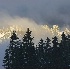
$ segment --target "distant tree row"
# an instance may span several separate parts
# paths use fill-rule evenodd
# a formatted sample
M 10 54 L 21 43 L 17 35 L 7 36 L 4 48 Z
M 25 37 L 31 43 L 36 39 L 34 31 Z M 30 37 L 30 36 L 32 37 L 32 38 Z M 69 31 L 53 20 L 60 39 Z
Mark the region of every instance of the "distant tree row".
M 34 37 L 31 37 L 31 32 L 33 32 L 28 29 L 30 28 L 28 28 L 26 33 L 22 39 L 23 39 L 23 41 L 19 40 L 19 39 L 16 34 L 15 31 L 13 31 L 12 36 L 10 38 L 10 43 L 8 47 L 9 48 L 5 50 L 5 56 L 3 61 L 4 65 L 3 63 L 4 68 L 9 69 L 66 69 L 70 68 L 70 35 L 66 36 L 64 33 L 64 31 L 61 36 L 62 36 L 62 39 L 60 43 L 58 43 L 58 38 L 56 36 L 53 38 L 52 39 L 53 41 L 52 42 L 53 46 L 51 46 L 51 41 L 47 36 L 45 43 L 44 41 L 41 37 L 41 39 L 39 43 L 37 43 L 39 44 L 35 46 L 33 42 Z

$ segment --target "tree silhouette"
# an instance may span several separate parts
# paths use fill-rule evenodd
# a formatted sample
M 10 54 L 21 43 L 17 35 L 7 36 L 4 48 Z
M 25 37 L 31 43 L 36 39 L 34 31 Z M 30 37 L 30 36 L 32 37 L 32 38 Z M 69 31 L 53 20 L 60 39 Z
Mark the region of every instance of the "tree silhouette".
M 32 30 L 31 32 L 28 27 L 26 34 L 24 35 L 22 44 L 23 50 L 23 59 L 24 63 L 23 64 L 23 68 L 28 68 L 26 69 L 30 68 L 34 68 L 35 66 L 35 50 L 34 43 L 32 41 L 34 37 L 32 39 L 31 34 Z
M 62 52 L 62 60 L 63 58 L 62 63 L 62 68 L 66 68 L 66 62 L 65 51 L 67 40 L 66 42 L 67 39 L 65 33 L 64 35 L 64 31 L 61 36 L 62 36 L 62 39 L 60 44 L 60 48 Z
M 52 54 L 51 53 L 52 57 L 52 68 L 60 68 L 61 62 L 60 63 L 61 57 L 61 53 L 58 41 L 58 38 L 55 36 L 55 37 L 51 39 L 53 39 L 52 44 L 53 42 Z
M 64 33 L 64 31 L 61 36 L 62 36 L 62 39 L 60 45 L 62 53 L 62 57 L 63 61 L 62 64 L 63 62 L 63 68 L 70 68 L 69 66 L 70 64 L 70 55 L 69 57 L 70 52 L 69 47 L 70 49 L 69 43 L 70 45 L 69 34 L 67 37 Z
M 45 44 L 45 49 L 51 48 L 50 44 L 52 44 L 50 42 L 52 41 L 47 37 L 46 41 L 45 42 L 46 46 Z
M 58 38 L 55 36 L 53 39 L 52 37 L 53 41 L 52 41 L 54 49 L 58 47 Z
M 44 56 L 45 54 L 45 60 L 46 64 L 45 68 L 50 68 L 51 56 L 51 42 L 50 44 L 51 40 L 47 37 L 47 38 L 45 42 L 45 48 L 44 46 L 45 50 Z
M 41 38 L 40 42 L 38 44 L 38 58 L 39 64 L 39 68 L 45 68 L 46 64 L 45 59 L 45 44 L 42 38 Z
M 8 69 L 12 68 L 10 69 L 17 68 L 17 64 L 16 60 L 17 62 L 16 58 L 17 59 L 16 55 L 18 51 L 16 51 L 18 47 L 17 48 L 17 43 L 18 43 L 17 39 L 19 39 L 16 34 L 14 30 L 11 37 L 10 36 L 11 40 L 10 38 L 10 43 L 8 47 L 8 49 L 6 49 L 5 54 L 4 60 L 3 61 L 4 65 L 3 66 Z
M 9 58 L 10 60 L 9 54 L 9 50 L 7 48 L 5 51 L 5 56 L 3 61 L 4 65 L 3 64 L 4 68 L 9 69 L 10 69 L 10 62 Z
M 59 44 L 58 39 L 56 36 L 52 38 L 52 44 L 50 43 L 51 41 L 47 36 L 47 38 L 45 42 L 44 41 L 41 37 L 41 39 L 39 43 L 37 43 L 39 44 L 35 46 L 33 42 L 34 37 L 31 37 L 31 32 L 33 32 L 29 30 L 29 29 L 28 27 L 26 33 L 22 39 L 22 41 L 20 40 L 19 39 L 16 34 L 16 31 L 13 31 L 12 36 L 10 38 L 10 43 L 8 47 L 9 48 L 5 50 L 5 56 L 3 61 L 4 65 L 3 63 L 4 68 L 9 69 L 59 69 L 59 68 L 61 69 L 70 68 L 70 35 L 66 36 L 64 33 L 64 31 L 61 36 L 61 41 Z

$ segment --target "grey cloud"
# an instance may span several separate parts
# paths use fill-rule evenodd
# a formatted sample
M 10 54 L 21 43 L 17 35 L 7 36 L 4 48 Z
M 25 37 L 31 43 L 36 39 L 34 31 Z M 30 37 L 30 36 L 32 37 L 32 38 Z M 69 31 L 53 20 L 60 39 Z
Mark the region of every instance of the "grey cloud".
M 45 23 L 45 24 L 48 23 L 54 25 L 52 24 L 57 24 L 61 26 L 61 25 L 65 24 L 69 24 L 70 22 L 69 20 L 70 16 L 70 0 L 0 0 L 0 11 L 2 11 L 2 10 L 7 12 L 12 16 L 17 16 L 30 18 L 37 22 L 42 23 L 42 24 Z

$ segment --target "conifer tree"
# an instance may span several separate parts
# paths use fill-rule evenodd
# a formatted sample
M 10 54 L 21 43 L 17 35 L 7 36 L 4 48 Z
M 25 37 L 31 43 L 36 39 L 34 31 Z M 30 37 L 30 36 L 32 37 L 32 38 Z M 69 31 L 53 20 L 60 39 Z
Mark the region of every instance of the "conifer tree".
M 55 37 L 51 39 L 53 39 L 52 44 L 53 42 L 53 47 L 56 48 L 58 47 L 58 38 L 55 36 Z
M 69 44 L 70 41 L 69 38 L 70 40 L 69 35 L 67 37 L 64 33 L 64 31 L 61 36 L 62 36 L 62 39 L 60 45 L 62 53 L 62 57 L 63 61 L 62 64 L 63 62 L 63 68 L 70 68 L 69 66 L 70 64 L 70 60 L 69 57 L 70 59 L 69 53 L 70 55 L 70 49 L 69 51 L 70 45 L 69 47 L 70 42 Z
M 51 47 L 52 49 L 50 41 L 51 43 L 51 40 L 47 37 L 46 41 L 45 42 L 45 55 L 44 53 L 45 56 L 46 68 L 49 68 L 51 63 Z
M 52 44 L 50 42 L 52 41 L 47 37 L 46 41 L 45 42 L 45 48 L 44 46 L 45 52 L 49 52 L 47 50 L 52 47 L 51 46 L 50 44 Z
M 4 65 L 2 65 L 6 68 L 11 69 L 15 68 L 13 69 L 18 68 L 17 65 L 16 61 L 18 61 L 16 59 L 18 58 L 16 56 L 18 51 L 16 51 L 18 47 L 17 46 L 17 39 L 19 39 L 16 34 L 14 30 L 11 37 L 10 36 L 11 40 L 10 38 L 10 43 L 8 47 L 8 49 L 6 49 L 5 54 L 4 60 L 3 61 Z
M 62 36 L 62 38 L 61 42 L 62 48 L 65 48 L 67 42 L 67 38 L 65 34 L 64 35 L 64 31 L 61 36 Z
M 51 48 L 50 44 L 52 44 L 50 42 L 52 41 L 47 37 L 46 41 L 44 42 L 46 42 L 46 46 L 47 48 Z
M 39 68 L 45 68 L 45 63 L 46 65 L 45 58 L 45 47 L 44 49 L 45 45 L 45 44 L 42 38 L 41 38 L 40 42 L 38 44 L 38 58 L 39 64 Z
M 38 47 L 39 53 L 42 53 L 43 55 L 44 51 L 45 44 L 42 38 L 41 39 L 39 43 L 38 42 Z
M 10 69 L 10 62 L 9 58 L 10 60 L 9 54 L 9 50 L 7 48 L 5 51 L 5 56 L 3 61 L 4 65 L 3 64 L 4 68 L 9 69 Z
M 32 39 L 31 34 L 32 31 L 29 30 L 29 28 L 27 28 L 27 31 L 23 38 L 22 46 L 23 50 L 22 55 L 23 53 L 22 57 L 23 55 L 23 68 L 34 68 L 35 66 L 35 50 L 34 43 L 32 41 L 34 37 Z
M 19 54 L 18 56 L 19 50 L 18 51 L 19 45 L 18 47 L 19 43 L 18 39 L 19 41 L 19 39 L 16 34 L 16 31 L 13 31 L 12 36 L 9 38 L 11 38 L 10 43 L 9 49 L 10 53 L 9 52 L 10 56 L 11 68 L 15 68 L 13 69 L 18 68 L 19 68 L 19 61 L 18 63 L 19 59 L 18 58 Z
M 53 42 L 52 54 L 51 53 L 52 57 L 52 68 L 60 68 L 61 62 L 60 61 L 61 57 L 60 59 L 61 55 L 60 48 L 59 47 L 58 38 L 55 36 L 55 37 L 51 39 L 53 39 L 52 44 Z

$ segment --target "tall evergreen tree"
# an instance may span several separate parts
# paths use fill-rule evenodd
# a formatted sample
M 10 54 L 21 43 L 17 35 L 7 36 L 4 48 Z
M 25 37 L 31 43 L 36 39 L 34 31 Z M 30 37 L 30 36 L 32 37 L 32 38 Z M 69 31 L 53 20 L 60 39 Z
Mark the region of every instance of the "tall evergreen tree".
M 70 52 L 69 47 L 70 49 L 69 42 L 69 34 L 68 37 L 64 34 L 64 31 L 61 36 L 62 36 L 62 39 L 60 45 L 62 53 L 62 57 L 63 61 L 62 64 L 63 62 L 63 68 L 70 68 L 69 66 L 70 64 L 69 65 L 70 59 L 69 61 L 70 55 L 69 57 Z
M 65 34 L 64 35 L 64 31 L 61 36 L 62 36 L 62 39 L 60 45 L 62 48 L 63 50 L 67 44 L 67 38 Z
M 22 54 L 23 53 L 22 57 L 23 55 L 23 68 L 35 68 L 35 50 L 34 43 L 32 41 L 34 37 L 32 39 L 31 34 L 32 31 L 29 30 L 29 28 L 27 28 L 27 31 L 23 38 L 22 46 L 23 50 Z
M 45 59 L 45 44 L 42 38 L 41 38 L 40 42 L 38 44 L 38 56 L 39 66 L 38 64 L 39 68 L 45 68 L 46 64 Z
M 11 40 L 10 38 L 10 44 L 9 45 L 7 50 L 6 48 L 5 55 L 3 62 L 5 64 L 3 66 L 6 68 L 12 69 L 13 68 L 18 68 L 17 65 L 16 61 L 18 61 L 16 59 L 18 58 L 14 56 L 16 55 L 18 51 L 17 50 L 18 46 L 17 48 L 17 39 L 19 39 L 16 34 L 14 30 L 11 37 L 10 36 Z
M 45 55 L 44 53 L 45 56 L 46 68 L 50 68 L 51 60 L 51 47 L 52 49 L 50 41 L 51 43 L 51 40 L 47 37 L 46 41 L 45 42 Z
M 53 39 L 52 44 L 53 42 L 53 47 L 56 48 L 58 47 L 58 38 L 55 36 L 55 37 L 51 39 Z
M 52 55 L 52 68 L 60 68 L 61 63 L 60 59 L 61 61 L 61 53 L 58 41 L 58 38 L 55 36 L 55 37 L 51 39 L 53 39 L 52 44 L 53 42 L 52 52 L 51 57 Z
M 62 52 L 62 60 L 63 58 L 62 63 L 62 68 L 66 67 L 65 62 L 66 61 L 65 52 L 66 40 L 66 34 L 65 36 L 64 31 L 61 36 L 62 38 L 61 42 L 60 43 L 60 48 Z

